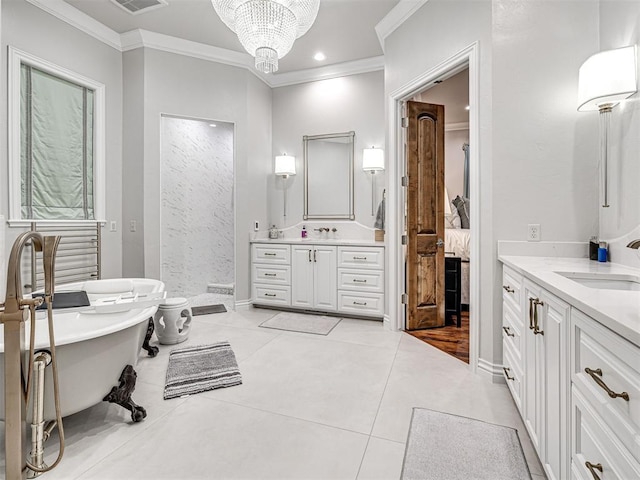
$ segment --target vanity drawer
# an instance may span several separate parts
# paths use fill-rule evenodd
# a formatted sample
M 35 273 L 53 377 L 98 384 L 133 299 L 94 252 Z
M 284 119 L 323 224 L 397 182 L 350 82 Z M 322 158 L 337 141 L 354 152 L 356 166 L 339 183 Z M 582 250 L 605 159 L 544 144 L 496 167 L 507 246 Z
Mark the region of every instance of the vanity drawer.
M 502 325 L 503 341 L 508 344 L 511 349 L 515 360 L 522 366 L 525 339 L 524 334 L 524 327 L 522 317 L 514 312 L 509 303 L 503 303 L 503 325 Z
M 508 387 L 512 395 L 514 402 L 521 413 L 523 412 L 523 407 L 522 403 L 524 383 L 524 375 L 523 375 L 520 361 L 515 359 L 515 357 L 511 349 L 508 344 L 503 343 L 503 373 Z
M 571 380 L 624 445 L 630 450 L 636 460 L 640 462 L 640 349 L 581 312 L 574 308 L 572 312 L 572 339 Z M 616 398 L 609 396 L 607 387 Z M 628 400 L 616 394 L 625 394 Z M 585 372 L 588 367 L 592 373 Z
M 520 315 L 522 311 L 522 301 L 521 297 L 522 281 L 522 275 L 504 264 L 503 269 L 503 280 L 502 284 L 503 292 L 503 300 L 511 305 L 515 312 Z
M 633 460 L 628 453 L 611 434 L 597 414 L 582 395 L 573 387 L 571 394 L 572 425 L 571 440 L 571 467 L 573 478 L 584 480 L 592 480 L 596 478 L 587 466 L 587 462 L 601 467 L 602 471 L 598 468 L 593 468 L 593 472 L 602 480 L 617 479 L 624 480 L 640 478 L 640 464 Z
M 254 297 L 253 303 L 258 304 L 285 306 L 291 306 L 291 291 L 289 286 L 264 285 L 254 284 L 253 299 Z
M 338 289 L 360 291 L 383 292 L 384 286 L 384 276 L 382 271 L 368 270 L 338 269 Z
M 339 312 L 357 315 L 362 315 L 380 317 L 384 316 L 384 294 L 380 293 L 363 293 L 343 291 L 338 291 L 338 308 Z
M 266 244 L 253 244 L 252 253 L 252 262 L 255 263 L 284 264 L 290 264 L 290 245 Z
M 291 266 L 286 265 L 253 264 L 252 281 L 255 283 L 271 284 L 278 285 L 290 285 L 291 271 Z
M 359 269 L 363 268 L 370 269 L 384 269 L 384 249 L 379 247 L 338 247 L 338 267 L 343 268 L 355 268 Z

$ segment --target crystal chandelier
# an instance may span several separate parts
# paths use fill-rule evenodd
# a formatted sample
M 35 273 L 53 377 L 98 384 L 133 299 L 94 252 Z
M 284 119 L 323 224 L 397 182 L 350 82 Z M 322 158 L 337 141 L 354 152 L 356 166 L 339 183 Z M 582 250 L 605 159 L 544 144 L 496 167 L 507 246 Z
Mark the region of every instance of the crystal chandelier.
M 255 57 L 255 68 L 265 73 L 272 73 L 278 71 L 278 59 L 284 57 L 291 49 L 295 40 L 306 33 L 312 25 L 317 15 L 320 0 L 211 0 L 215 10 L 222 20 L 231 30 L 235 32 L 246 51 Z

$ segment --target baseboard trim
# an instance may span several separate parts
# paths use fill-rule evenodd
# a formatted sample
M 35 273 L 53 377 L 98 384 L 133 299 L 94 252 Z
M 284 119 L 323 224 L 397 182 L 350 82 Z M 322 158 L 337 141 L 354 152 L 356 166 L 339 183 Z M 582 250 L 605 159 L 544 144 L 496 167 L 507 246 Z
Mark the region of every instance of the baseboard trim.
M 477 367 L 477 373 L 489 379 L 494 383 L 505 383 L 504 375 L 503 374 L 502 365 L 494 364 L 484 359 L 480 358 L 479 357 Z
M 245 309 L 250 307 L 251 305 L 251 300 L 249 299 L 247 299 L 245 300 L 236 301 L 235 304 L 235 309 Z

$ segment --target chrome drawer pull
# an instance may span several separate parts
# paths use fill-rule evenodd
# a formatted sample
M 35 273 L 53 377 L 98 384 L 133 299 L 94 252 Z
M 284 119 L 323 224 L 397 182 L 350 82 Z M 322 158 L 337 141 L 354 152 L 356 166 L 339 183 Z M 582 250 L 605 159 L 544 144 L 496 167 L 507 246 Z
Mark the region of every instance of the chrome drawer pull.
M 514 337 L 515 337 L 515 334 L 511 332 L 510 328 L 506 326 L 504 326 L 502 327 L 507 336 Z
M 366 279 L 362 280 L 358 279 L 353 279 L 353 282 L 356 283 L 367 283 L 367 280 Z
M 353 256 L 353 260 L 367 260 L 367 259 L 366 255 L 365 257 Z
M 276 274 L 274 273 L 265 273 L 264 276 L 272 277 L 276 277 Z
M 514 293 L 515 291 L 514 289 L 507 285 L 503 285 L 503 289 L 507 292 L 510 293 Z
M 604 382 L 601 378 L 603 374 L 601 369 L 596 369 L 594 370 L 587 367 L 585 371 L 601 388 L 605 390 L 610 397 L 614 399 L 619 397 L 627 401 L 631 400 L 627 392 L 617 393 L 611 390 Z
M 503 367 L 504 372 L 507 379 L 512 381 L 516 378 L 509 375 L 510 368 L 506 367 Z
M 269 297 L 275 297 L 278 295 L 274 294 L 265 293 L 264 296 Z
M 363 303 L 354 301 L 353 304 L 356 305 L 365 306 L 368 304 L 365 302 Z
M 594 471 L 597 470 L 602 473 L 603 471 L 603 467 L 601 463 L 595 464 L 592 463 L 586 460 L 585 464 L 587 468 L 588 468 L 592 475 L 594 480 L 601 480 L 601 477 Z
M 277 256 L 277 254 L 275 253 L 264 253 L 264 256 Z

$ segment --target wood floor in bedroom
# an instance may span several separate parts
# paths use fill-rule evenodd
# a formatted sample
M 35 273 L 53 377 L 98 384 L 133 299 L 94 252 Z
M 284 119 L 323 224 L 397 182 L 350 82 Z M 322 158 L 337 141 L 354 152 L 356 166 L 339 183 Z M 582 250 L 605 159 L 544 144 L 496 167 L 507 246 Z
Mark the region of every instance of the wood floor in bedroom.
M 461 317 L 461 327 L 457 329 L 454 315 L 454 324 L 441 327 L 421 330 L 407 331 L 407 333 L 435 347 L 444 352 L 453 356 L 466 363 L 469 363 L 469 311 L 463 311 Z

